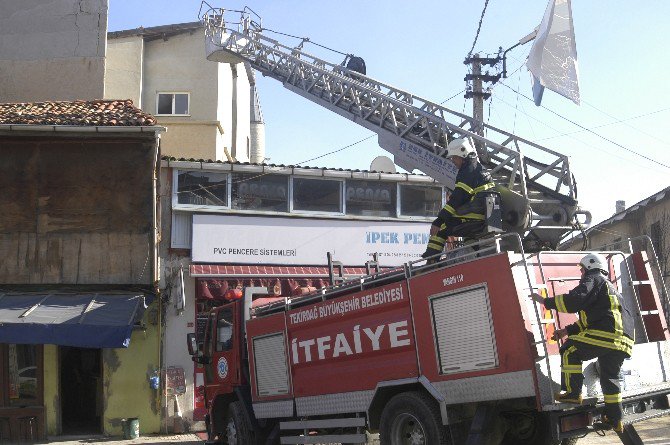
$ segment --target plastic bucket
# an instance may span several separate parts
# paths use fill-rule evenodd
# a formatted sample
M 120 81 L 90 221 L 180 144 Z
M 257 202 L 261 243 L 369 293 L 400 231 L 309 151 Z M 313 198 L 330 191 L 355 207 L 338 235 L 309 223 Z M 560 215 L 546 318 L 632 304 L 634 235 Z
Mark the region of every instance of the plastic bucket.
M 123 435 L 124 439 L 135 439 L 139 437 L 139 418 L 128 418 L 126 419 L 122 419 L 122 423 Z

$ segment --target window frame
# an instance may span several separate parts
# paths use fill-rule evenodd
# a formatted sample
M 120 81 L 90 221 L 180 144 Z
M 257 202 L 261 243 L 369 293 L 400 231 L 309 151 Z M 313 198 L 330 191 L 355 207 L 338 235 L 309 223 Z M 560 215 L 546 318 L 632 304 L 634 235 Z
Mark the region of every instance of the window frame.
M 397 187 L 397 208 L 396 212 L 397 216 L 397 219 L 403 220 L 416 221 L 430 221 L 434 220 L 435 216 L 424 216 L 404 215 L 401 211 L 401 200 L 402 202 L 401 188 L 403 185 L 408 186 L 418 186 L 427 188 L 436 187 L 440 188 L 440 209 L 443 208 L 446 203 L 446 188 L 438 183 L 431 185 L 427 185 L 404 182 L 398 182 Z
M 370 221 L 400 221 L 431 222 L 435 217 L 410 216 L 401 214 L 401 185 L 410 185 L 422 187 L 441 187 L 441 207 L 445 205 L 448 189 L 439 183 L 433 183 L 387 180 L 374 180 L 362 178 L 352 178 L 348 176 L 336 177 L 317 175 L 277 172 L 266 172 L 266 174 L 288 177 L 288 211 L 261 210 L 257 209 L 237 209 L 232 207 L 233 197 L 233 177 L 234 173 L 245 174 L 261 174 L 263 173 L 244 169 L 220 168 L 197 168 L 200 163 L 192 162 L 193 166 L 172 166 L 172 174 L 171 201 L 173 210 L 193 213 L 197 212 L 248 215 L 262 215 L 296 217 L 308 217 Z M 374 183 L 396 183 L 391 193 L 395 193 L 396 204 L 391 211 L 396 213 L 391 216 L 375 216 L 348 214 L 346 197 L 347 187 L 350 183 L 360 181 L 370 181 Z M 179 183 L 179 174 L 194 172 L 225 175 L 227 191 L 226 195 L 227 206 L 188 204 L 179 203 L 178 187 Z M 315 179 L 340 182 L 340 196 L 342 212 L 313 211 L 309 210 L 295 210 L 294 205 L 294 178 L 305 179 Z
M 23 405 L 11 405 L 9 394 L 9 344 L 0 344 L 0 407 L 7 408 L 19 408 Z M 40 344 L 33 344 L 36 349 L 36 372 L 37 378 L 35 406 L 44 404 L 44 347 Z M 18 400 L 24 400 L 29 401 L 29 399 L 15 399 Z M 29 403 L 33 403 L 31 399 Z
M 292 199 L 292 184 L 291 175 L 286 175 L 274 173 L 260 173 L 244 171 L 231 171 L 229 177 L 229 187 L 228 192 L 229 210 L 232 212 L 242 214 L 246 213 L 249 214 L 257 214 L 284 215 L 291 215 Z M 287 201 L 286 211 L 271 210 L 265 209 L 245 209 L 233 208 L 233 177 L 235 174 L 242 175 L 263 176 L 268 175 L 277 177 L 288 176 L 286 185 Z
M 346 216 L 346 211 L 345 193 L 346 187 L 346 180 L 337 178 L 332 178 L 316 177 L 305 175 L 291 175 L 289 183 L 289 213 L 299 215 L 314 215 L 337 216 Z M 294 208 L 294 178 L 301 179 L 320 180 L 324 181 L 337 182 L 340 184 L 339 196 L 341 212 L 318 211 L 308 210 L 298 210 Z
M 156 111 L 155 116 L 191 116 L 191 107 L 190 92 L 182 91 L 156 91 L 155 108 Z M 168 114 L 160 113 L 158 112 L 159 108 L 159 99 L 161 95 L 172 95 L 172 113 Z M 175 113 L 175 95 L 184 93 L 187 97 L 187 112 L 184 114 L 179 114 Z
M 217 210 L 231 210 L 231 198 L 232 176 L 231 172 L 227 171 L 209 170 L 197 170 L 173 168 L 173 175 L 172 200 L 172 208 L 176 210 L 208 211 Z M 178 186 L 179 172 L 190 172 L 213 173 L 221 174 L 226 176 L 226 184 L 227 206 L 200 205 L 196 204 L 186 204 L 178 202 L 179 191 Z
M 352 178 L 345 181 L 345 186 L 343 191 L 344 195 L 343 199 L 344 209 L 344 214 L 348 217 L 368 219 L 379 220 L 379 219 L 386 220 L 393 220 L 400 219 L 399 214 L 399 205 L 398 182 L 394 181 L 381 181 L 377 180 L 363 179 Z M 351 182 L 371 182 L 381 184 L 388 184 L 396 182 L 395 193 L 396 206 L 391 206 L 391 211 L 395 213 L 389 216 L 369 215 L 352 214 L 348 213 L 346 194 L 346 185 Z

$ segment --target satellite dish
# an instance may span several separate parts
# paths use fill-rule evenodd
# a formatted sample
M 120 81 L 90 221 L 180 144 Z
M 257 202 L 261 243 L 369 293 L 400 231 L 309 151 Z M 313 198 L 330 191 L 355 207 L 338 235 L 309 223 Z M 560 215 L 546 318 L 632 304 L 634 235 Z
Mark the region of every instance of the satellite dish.
M 371 162 L 370 166 L 370 170 L 373 171 L 389 173 L 397 173 L 396 167 L 392 160 L 389 157 L 381 155 L 383 156 L 378 156 Z

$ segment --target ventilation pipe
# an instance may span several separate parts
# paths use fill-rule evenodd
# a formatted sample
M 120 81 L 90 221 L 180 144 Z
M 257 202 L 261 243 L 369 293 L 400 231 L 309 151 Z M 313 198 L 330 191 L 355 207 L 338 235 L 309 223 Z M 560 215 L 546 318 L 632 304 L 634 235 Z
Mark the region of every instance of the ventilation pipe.
M 250 85 L 250 147 L 250 163 L 263 163 L 265 160 L 265 127 L 258 93 L 255 80 L 255 74 L 249 63 L 245 63 L 245 66 Z

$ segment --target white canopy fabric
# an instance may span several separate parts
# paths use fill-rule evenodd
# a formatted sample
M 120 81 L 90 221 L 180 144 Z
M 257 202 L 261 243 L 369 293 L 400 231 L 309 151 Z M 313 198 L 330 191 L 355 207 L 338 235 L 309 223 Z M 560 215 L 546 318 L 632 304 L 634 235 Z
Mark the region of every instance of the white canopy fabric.
M 570 0 L 549 0 L 549 2 L 526 64 L 533 77 L 534 83 L 533 87 L 535 102 L 539 107 L 542 96 L 542 92 L 545 87 L 560 94 L 578 104 L 580 103 L 580 97 L 578 81 L 578 70 L 576 46 L 571 5 Z

